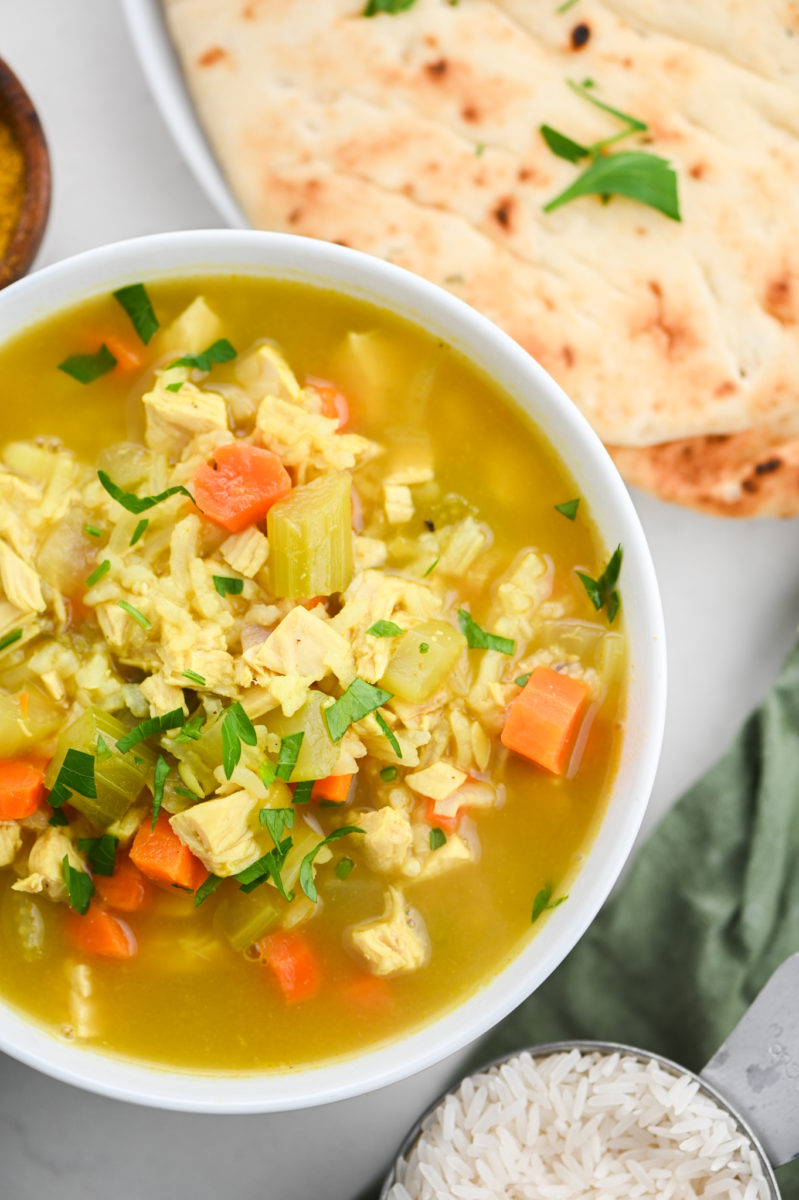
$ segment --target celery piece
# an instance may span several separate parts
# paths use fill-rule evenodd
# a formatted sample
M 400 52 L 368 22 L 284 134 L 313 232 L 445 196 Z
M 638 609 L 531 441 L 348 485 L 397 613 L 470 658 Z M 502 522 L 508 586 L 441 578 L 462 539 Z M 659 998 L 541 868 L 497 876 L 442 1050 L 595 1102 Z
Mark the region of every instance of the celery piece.
M 345 472 L 333 472 L 294 489 L 289 496 L 273 505 L 267 516 L 271 588 L 275 596 L 293 598 L 324 596 L 344 590 L 352 579 L 353 561 L 351 515 L 351 476 Z
M 5 896 L 2 909 L 2 921 L 6 944 L 11 951 L 27 962 L 32 962 L 42 957 L 45 950 L 46 928 L 42 909 L 39 903 L 32 896 L 9 890 Z
M 54 756 L 48 768 L 45 779 L 46 785 L 52 789 L 69 748 L 94 756 L 96 798 L 86 797 L 75 791 L 68 802 L 78 810 L 97 828 L 103 829 L 120 820 L 151 778 L 155 763 L 155 754 L 148 746 L 140 744 L 123 756 L 117 749 L 117 741 L 130 731 L 128 727 L 112 715 L 96 708 L 89 708 L 59 735 Z
M 204 726 L 198 738 L 183 737 L 180 732 L 175 738 L 169 737 L 161 740 L 163 747 L 179 761 L 178 772 L 186 786 L 201 796 L 209 795 L 218 786 L 213 770 L 223 762 L 222 720 L 215 718 Z
M 292 783 L 325 778 L 329 775 L 339 756 L 339 752 L 329 735 L 323 713 L 324 707 L 331 702 L 330 698 L 320 691 L 310 690 L 306 701 L 299 710 L 290 717 L 286 717 L 281 710 L 272 711 L 263 719 L 268 730 L 282 739 L 289 735 L 300 732 L 304 735 L 291 776 Z
M 442 620 L 427 620 L 406 631 L 399 643 L 379 684 L 401 699 L 411 703 L 420 703 L 428 699 L 444 682 L 467 644 L 466 638 L 449 623 Z
M 259 887 L 250 892 L 238 890 L 228 892 L 220 901 L 214 915 L 214 924 L 218 931 L 225 935 L 233 948 L 238 951 L 243 951 L 265 933 L 278 924 L 285 909 L 285 904 L 275 893 L 274 889 Z

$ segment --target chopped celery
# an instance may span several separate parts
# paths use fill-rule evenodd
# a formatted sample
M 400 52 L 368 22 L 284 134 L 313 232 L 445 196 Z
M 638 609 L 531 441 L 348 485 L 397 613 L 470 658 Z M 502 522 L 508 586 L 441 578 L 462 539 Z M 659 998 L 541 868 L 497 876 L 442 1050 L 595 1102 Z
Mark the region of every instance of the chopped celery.
M 401 699 L 413 703 L 421 703 L 430 697 L 444 682 L 467 644 L 466 638 L 449 623 L 442 620 L 427 620 L 407 631 L 399 642 L 395 651 L 379 684 Z
M 269 732 L 283 738 L 291 734 L 303 732 L 303 739 L 291 776 L 291 783 L 326 778 L 331 772 L 339 756 L 338 748 L 331 740 L 323 714 L 324 707 L 331 702 L 330 697 L 316 690 L 311 690 L 306 701 L 299 710 L 290 717 L 286 717 L 279 709 L 266 715 L 265 723 Z
M 8 758 L 36 745 L 52 735 L 63 722 L 64 712 L 50 697 L 34 684 L 25 682 L 20 689 L 28 694 L 26 714 L 23 719 L 19 699 L 0 689 L 0 758 Z
M 223 762 L 222 721 L 215 717 L 204 726 L 198 738 L 189 740 L 179 732 L 176 737 L 169 737 L 162 739 L 162 746 L 179 761 L 177 771 L 186 787 L 203 797 L 209 794 L 218 786 L 213 770 Z
M 151 451 L 135 443 L 123 442 L 113 444 L 101 450 L 97 459 L 97 467 L 101 469 L 119 486 L 127 490 L 134 490 L 148 481 L 153 461 L 153 455 Z
M 265 933 L 278 924 L 285 909 L 285 903 L 272 888 L 262 886 L 248 893 L 237 890 L 228 892 L 220 901 L 214 915 L 214 926 L 225 935 L 235 950 L 243 951 Z
M 45 949 L 46 928 L 43 913 L 40 905 L 32 896 L 8 890 L 3 901 L 2 922 L 7 946 L 26 962 L 31 962 L 42 957 Z
M 344 590 L 350 582 L 353 571 L 353 560 L 351 514 L 351 476 L 345 472 L 333 472 L 294 489 L 289 496 L 273 505 L 267 516 L 267 526 L 270 549 L 269 561 L 272 592 L 279 597 L 299 598 L 330 594 Z
M 622 676 L 625 663 L 625 645 L 623 636 L 615 633 L 605 633 L 596 652 L 596 662 L 603 685 L 609 688 L 617 684 Z
M 94 756 L 96 798 L 86 797 L 74 791 L 69 803 L 78 810 L 95 826 L 102 829 L 120 820 L 151 778 L 155 762 L 155 753 L 142 742 L 122 756 L 117 749 L 117 741 L 129 731 L 127 726 L 110 714 L 95 708 L 89 708 L 58 737 L 55 755 L 48 768 L 45 780 L 47 786 L 52 788 L 69 749 L 75 749 Z

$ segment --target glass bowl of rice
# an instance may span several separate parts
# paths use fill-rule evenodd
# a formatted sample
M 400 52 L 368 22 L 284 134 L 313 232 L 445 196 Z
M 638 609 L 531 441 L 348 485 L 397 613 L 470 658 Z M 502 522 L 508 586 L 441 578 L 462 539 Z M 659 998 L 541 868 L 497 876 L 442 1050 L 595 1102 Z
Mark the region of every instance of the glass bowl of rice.
M 779 1200 L 779 1188 L 763 1149 L 750 1127 L 706 1081 L 663 1057 L 620 1044 L 597 1042 L 562 1042 L 538 1046 L 488 1064 L 434 1104 L 407 1135 L 379 1200 L 589 1200 L 629 1200 L 654 1196 L 662 1200 L 710 1200 Z

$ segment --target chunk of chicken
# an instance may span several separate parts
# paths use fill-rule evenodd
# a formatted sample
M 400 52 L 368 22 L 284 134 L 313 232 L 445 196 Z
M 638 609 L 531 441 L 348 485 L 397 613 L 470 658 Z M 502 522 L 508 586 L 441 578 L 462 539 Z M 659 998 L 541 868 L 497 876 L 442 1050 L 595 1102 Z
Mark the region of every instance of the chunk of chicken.
M 383 976 L 406 973 L 421 967 L 428 961 L 430 949 L 429 940 L 421 915 L 413 908 L 408 905 L 402 892 L 394 887 L 389 887 L 387 894 L 385 911 L 381 918 L 352 928 L 349 932 L 349 940 L 354 950 L 362 956 L 371 972 L 376 975 Z
M 286 467 L 296 470 L 299 483 L 304 482 L 309 471 L 349 470 L 375 451 L 374 444 L 357 434 L 342 434 L 337 431 L 337 420 L 306 411 L 297 405 L 273 395 L 266 395 L 259 406 L 256 425 L 262 444 L 280 457 Z
M 63 860 L 65 856 L 72 867 L 83 872 L 87 871 L 86 863 L 78 853 L 69 835 L 60 828 L 50 828 L 36 840 L 29 856 L 29 875 L 13 884 L 13 890 L 35 894 L 43 894 L 53 901 L 59 902 L 68 900 L 68 894 L 63 875 Z
M 0 868 L 10 865 L 13 861 L 22 844 L 22 836 L 20 828 L 16 821 L 11 820 L 0 822 Z
M 383 873 L 389 873 L 400 869 L 409 854 L 412 842 L 412 831 L 409 819 L 404 811 L 389 806 L 376 810 L 356 813 L 351 822 L 364 830 L 362 848 L 367 864 L 372 870 Z
M 458 834 L 450 834 L 445 843 L 437 849 L 428 852 L 424 859 L 420 873 L 415 876 L 414 882 L 425 880 L 436 877 L 456 867 L 465 865 L 474 861 L 474 854 L 468 842 Z
M 446 762 L 439 761 L 419 771 L 408 774 L 406 778 L 406 783 L 411 789 L 419 794 L 437 801 L 443 800 L 465 783 L 468 777 L 466 773 Z
M 267 560 L 269 549 L 268 539 L 253 525 L 244 530 L 227 538 L 220 548 L 220 553 L 227 564 L 234 570 L 248 578 L 253 578 L 263 566 Z
M 215 430 L 227 430 L 228 425 L 225 401 L 221 396 L 199 389 L 191 382 L 184 382 L 179 391 L 168 391 L 161 375 L 154 388 L 142 397 L 146 420 L 145 442 L 150 449 L 164 453 L 172 457 L 178 457 L 194 436 Z
M 251 395 L 259 399 L 271 395 L 296 404 L 300 400 L 301 390 L 298 382 L 281 352 L 275 347 L 268 344 L 262 344 L 253 351 L 237 360 L 234 370 L 237 379 Z
M 256 836 L 257 823 L 255 814 L 261 802 L 245 791 L 239 791 L 229 795 L 196 804 L 171 818 L 170 823 L 177 836 L 202 862 L 209 871 L 218 876 L 225 877 L 236 874 L 257 860 L 264 851 L 261 843 Z
M 391 524 L 401 524 L 407 522 L 413 517 L 415 510 L 412 495 L 409 487 L 404 484 L 385 484 L 383 488 L 383 501 L 387 520 Z
M 42 593 L 39 575 L 5 541 L 0 538 L 0 584 L 7 599 L 14 605 L 25 612 L 43 612 L 46 606 Z
M 352 680 L 354 673 L 351 648 L 347 639 L 339 633 L 331 622 L 298 605 L 276 627 L 265 641 L 249 649 L 243 656 L 256 672 L 265 670 L 284 675 L 299 675 L 309 684 L 320 680 L 332 672 L 345 687 Z

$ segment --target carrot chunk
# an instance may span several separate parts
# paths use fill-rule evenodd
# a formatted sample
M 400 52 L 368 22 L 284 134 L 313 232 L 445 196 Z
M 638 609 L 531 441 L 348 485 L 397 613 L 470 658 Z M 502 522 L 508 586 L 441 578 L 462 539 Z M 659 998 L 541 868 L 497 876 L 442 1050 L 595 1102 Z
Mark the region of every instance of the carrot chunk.
M 156 822 L 155 829 L 151 829 L 149 820 L 144 821 L 137 832 L 130 850 L 130 858 L 136 867 L 148 878 L 156 882 L 194 891 L 207 879 L 209 873 L 198 858 L 182 843 L 170 825 L 167 814 L 161 811 Z
M 510 705 L 500 739 L 504 746 L 527 757 L 555 774 L 562 774 L 568 764 L 569 751 L 589 689 L 585 682 L 540 666 L 532 672 L 522 691 Z
M 357 1014 L 368 1018 L 385 1014 L 393 1005 L 393 995 L 391 985 L 386 978 L 375 976 L 365 972 L 359 972 L 345 979 L 340 988 L 340 994 L 351 1014 Z
M 296 931 L 276 930 L 259 940 L 256 945 L 263 959 L 271 969 L 287 1004 L 295 1004 L 311 999 L 318 991 L 321 985 L 321 972 L 315 955 L 305 937 Z
M 45 795 L 43 767 L 28 761 L 12 759 L 0 762 L 0 820 L 8 820 L 25 818 L 36 812 Z
M 312 388 L 320 396 L 322 414 L 328 418 L 337 420 L 339 429 L 343 428 L 348 424 L 350 416 L 347 399 L 334 383 L 327 380 L 309 376 L 305 379 L 306 386 Z
M 452 833 L 456 831 L 462 817 L 466 811 L 465 807 L 459 807 L 454 815 L 450 816 L 442 813 L 436 812 L 436 801 L 431 798 L 427 802 L 425 810 L 425 819 L 432 826 L 441 828 L 445 833 Z
M 109 876 L 98 875 L 94 878 L 95 890 L 101 901 L 109 907 L 118 911 L 129 912 L 139 911 L 146 906 L 150 897 L 151 888 L 146 878 L 128 857 L 122 857 L 117 860 L 113 875 Z
M 134 371 L 141 368 L 143 361 L 142 355 L 132 346 L 122 338 L 116 335 L 110 335 L 102 339 L 117 361 L 117 369 L 123 372 Z
M 348 797 L 354 774 L 329 776 L 315 781 L 311 791 L 311 800 L 317 800 L 325 799 L 337 803 L 343 803 Z
M 291 490 L 291 480 L 279 457 L 270 451 L 240 441 L 220 446 L 215 452 L 212 463 L 203 463 L 195 473 L 193 493 L 197 504 L 202 513 L 230 532 L 238 532 L 250 525 L 264 519 L 272 505 L 289 494 Z
M 133 957 L 137 952 L 138 947 L 134 933 L 126 922 L 113 915 L 95 900 L 91 900 L 87 913 L 83 916 L 70 911 L 67 917 L 67 933 L 70 941 L 75 948 L 82 952 L 109 958 L 122 959 Z

